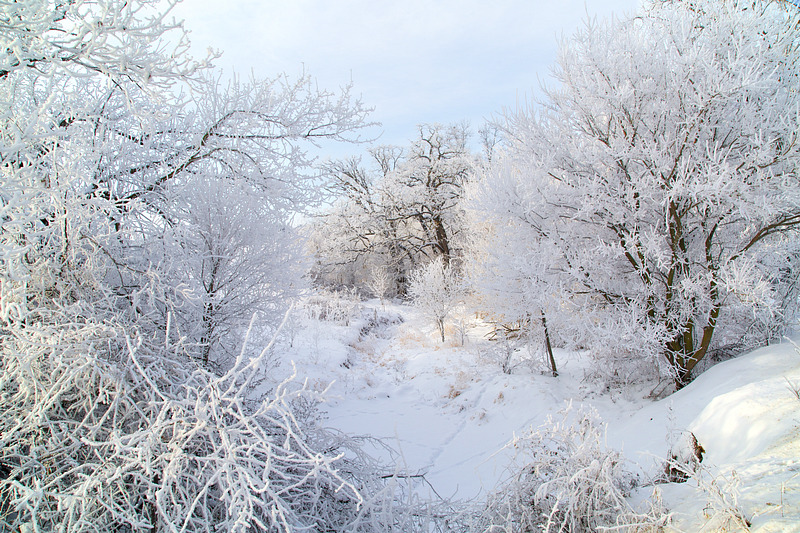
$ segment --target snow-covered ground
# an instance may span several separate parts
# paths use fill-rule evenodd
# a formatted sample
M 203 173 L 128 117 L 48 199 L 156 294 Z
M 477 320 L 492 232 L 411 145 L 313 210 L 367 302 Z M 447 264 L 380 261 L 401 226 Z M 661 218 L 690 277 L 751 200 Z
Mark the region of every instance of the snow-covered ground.
M 623 451 L 642 484 L 631 500 L 650 498 L 655 489 L 672 515 L 676 531 L 736 531 L 736 509 L 751 523 L 751 531 L 768 532 L 800 531 L 800 356 L 790 342 L 761 349 L 711 368 L 683 390 L 658 401 L 645 398 L 651 388 L 599 391 L 597 382 L 586 377 L 589 363 L 585 354 L 557 352 L 560 373 L 556 379 L 530 366 L 520 366 L 511 374 L 504 374 L 495 358 L 499 343 L 486 340 L 487 326 L 471 315 L 451 322 L 447 343 L 441 343 L 434 325 L 409 307 L 372 301 L 356 304 L 339 301 L 334 321 L 329 310 L 311 312 L 328 320 L 306 319 L 295 322 L 292 347 L 286 347 L 280 357 L 296 362 L 298 375 L 320 390 L 332 383 L 324 406 L 325 424 L 351 434 L 378 437 L 395 452 L 378 447 L 368 450 L 406 474 L 424 474 L 425 484 L 419 487 L 431 496 L 459 500 L 480 499 L 505 479 L 511 452 L 502 448 L 515 434 L 539 426 L 570 402 L 594 406 L 607 424 L 608 445 Z M 664 472 L 664 459 L 691 431 L 705 451 L 701 472 L 684 483 L 651 483 Z

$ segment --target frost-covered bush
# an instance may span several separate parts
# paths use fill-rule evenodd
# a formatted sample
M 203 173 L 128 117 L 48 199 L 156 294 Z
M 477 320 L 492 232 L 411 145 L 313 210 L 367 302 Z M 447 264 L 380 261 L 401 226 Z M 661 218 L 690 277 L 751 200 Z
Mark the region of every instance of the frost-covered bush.
M 442 342 L 445 342 L 445 320 L 456 306 L 464 297 L 465 288 L 463 281 L 452 265 L 446 264 L 442 258 L 438 257 L 422 267 L 414 271 L 410 274 L 408 293 L 414 305 L 428 317 L 434 320 L 440 333 Z
M 308 317 L 314 320 L 319 320 L 333 323 L 338 325 L 349 326 L 352 321 L 360 316 L 362 308 L 360 298 L 356 290 L 331 291 L 322 289 L 318 289 L 315 293 L 306 299 L 303 306 Z
M 346 530 L 359 515 L 362 498 L 357 487 L 337 471 L 339 449 L 315 450 L 289 405 L 308 391 L 285 381 L 260 403 L 248 400 L 249 385 L 261 375 L 260 360 L 239 358 L 227 373 L 219 377 L 187 360 L 131 336 L 117 324 L 76 321 L 53 328 L 33 327 L 23 336 L 5 337 L 0 355 L 0 392 L 3 408 L 0 417 L 0 460 L 9 474 L 0 483 L 4 501 L 0 525 L 10 531 L 161 531 Z
M 570 403 L 556 418 L 550 417 L 544 425 L 515 438 L 506 446 L 515 453 L 509 476 L 488 499 L 486 508 L 473 527 L 476 531 L 517 532 L 523 531 L 570 532 L 594 531 L 601 526 L 614 524 L 618 515 L 628 510 L 625 498 L 634 481 L 633 477 L 624 469 L 622 454 L 604 445 L 604 427 L 594 409 L 583 407 L 575 410 Z

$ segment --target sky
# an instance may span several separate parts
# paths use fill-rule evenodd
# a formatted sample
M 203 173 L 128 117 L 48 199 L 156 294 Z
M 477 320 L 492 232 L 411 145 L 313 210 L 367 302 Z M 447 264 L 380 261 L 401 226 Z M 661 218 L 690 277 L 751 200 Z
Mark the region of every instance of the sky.
M 176 18 L 185 20 L 195 55 L 202 57 L 209 46 L 224 53 L 215 65 L 244 76 L 271 77 L 284 73 L 297 76 L 304 71 L 316 79 L 321 87 L 334 90 L 350 83 L 366 105 L 375 108 L 371 118 L 383 125 L 369 132 L 381 144 L 406 144 L 415 137 L 417 124 L 438 122 L 446 124 L 468 120 L 474 133 L 486 119 L 529 101 L 547 79 L 555 58 L 559 38 L 570 34 L 590 16 L 605 17 L 630 13 L 641 3 L 637 0 L 402 0 L 184 0 L 173 12 Z

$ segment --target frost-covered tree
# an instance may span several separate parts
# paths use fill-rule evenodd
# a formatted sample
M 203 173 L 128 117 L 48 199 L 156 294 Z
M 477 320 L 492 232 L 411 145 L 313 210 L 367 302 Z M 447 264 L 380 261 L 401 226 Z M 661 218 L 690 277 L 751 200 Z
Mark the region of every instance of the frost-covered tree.
M 735 343 L 765 343 L 791 319 L 797 293 L 783 289 L 796 278 L 797 230 L 800 224 L 798 82 L 800 78 L 798 9 L 784 2 L 698 0 L 691 2 L 652 2 L 640 15 L 602 22 L 592 21 L 562 44 L 554 74 L 559 83 L 536 105 L 507 114 L 504 128 L 509 146 L 493 156 L 492 166 L 477 196 L 479 209 L 490 217 L 488 231 L 497 244 L 487 251 L 499 268 L 494 287 L 509 281 L 518 293 L 537 301 L 525 305 L 545 308 L 552 325 L 565 318 L 581 341 L 631 358 L 650 353 L 666 362 L 679 388 L 687 383 L 695 366 L 714 348 Z
M 489 320 L 495 324 L 495 336 L 507 343 L 511 337 L 541 346 L 544 358 L 553 376 L 558 376 L 558 371 L 553 349 L 554 344 L 561 345 L 577 339 L 557 335 L 563 329 L 573 332 L 569 324 L 571 317 L 561 311 L 558 285 L 548 286 L 545 278 L 531 262 L 525 241 L 529 239 L 537 239 L 537 235 L 524 232 L 526 228 L 509 222 L 502 225 L 493 224 L 483 210 L 470 210 L 468 214 L 469 240 L 465 274 L 478 289 L 475 295 L 481 308 L 489 312 Z M 478 204 L 478 198 L 471 198 L 467 201 L 474 206 Z M 471 190 L 471 194 L 479 193 L 480 189 L 476 187 Z
M 379 298 L 383 305 L 387 294 L 391 286 L 392 281 L 388 272 L 385 266 L 374 266 L 371 271 L 370 277 L 367 281 L 368 286 L 375 297 Z
M 171 311 L 184 341 L 198 344 L 200 360 L 207 366 L 224 367 L 230 364 L 241 348 L 248 327 L 251 337 L 264 338 L 273 330 L 287 306 L 299 293 L 305 268 L 302 243 L 294 227 L 271 210 L 263 192 L 241 180 L 221 180 L 199 175 L 181 187 L 180 197 L 185 207 L 180 211 L 181 223 L 165 237 L 164 247 L 157 252 L 165 254 L 164 262 L 170 264 L 170 278 L 182 282 L 188 289 L 188 296 L 182 303 L 183 309 Z
M 8 272 L 39 279 L 40 304 L 53 301 L 52 296 L 88 287 L 62 275 L 51 279 L 53 270 L 79 277 L 101 277 L 89 286 L 104 291 L 103 299 L 119 309 L 124 302 L 140 330 L 158 331 L 171 319 L 174 332 L 182 337 L 188 353 L 208 362 L 220 339 L 209 328 L 229 329 L 227 359 L 236 353 L 235 347 L 254 312 L 285 301 L 283 289 L 299 282 L 298 268 L 275 268 L 275 263 L 297 253 L 300 244 L 288 238 L 290 217 L 318 200 L 317 188 L 311 186 L 318 175 L 307 148 L 319 139 L 355 140 L 366 111 L 344 91 L 340 95 L 318 89 L 310 78 L 233 81 L 223 86 L 212 75 L 183 76 L 183 88 L 191 87 L 193 98 L 182 97 L 175 86 L 182 78 L 129 80 L 132 75 L 88 69 L 80 75 L 38 61 L 35 68 L 12 71 L 2 79 L 10 103 L 4 145 L 6 215 L 15 223 L 4 225 L 5 244 L 27 250 L 23 262 L 18 255 L 8 263 Z M 237 285 L 236 297 L 221 298 L 220 284 L 208 281 L 210 267 L 218 277 L 221 263 L 237 268 L 225 291 Z M 104 4 L 78 2 L 65 16 L 80 28 L 91 9 L 103 10 Z M 222 258 L 217 250 L 198 255 L 198 244 L 212 249 L 223 237 L 229 239 Z M 249 243 L 235 248 L 229 231 L 236 229 Z M 213 218 L 200 216 L 206 206 L 223 213 Z M 259 305 L 251 288 L 261 287 Z M 213 188 L 219 192 L 217 199 L 207 195 Z M 204 332 L 190 326 L 202 323 Z M 209 253 L 217 266 L 209 267 Z
M 447 127 L 437 124 L 419 126 L 419 137 L 405 150 L 394 147 L 381 147 L 371 150 L 368 164 L 364 165 L 359 158 L 333 164 L 330 190 L 338 199 L 336 205 L 321 218 L 315 229 L 316 252 L 321 270 L 341 274 L 344 267 L 351 269 L 348 282 L 355 284 L 364 283 L 372 265 L 383 265 L 394 274 L 395 290 L 402 294 L 405 290 L 407 274 L 421 263 L 435 257 L 442 257 L 447 264 L 452 257 L 460 256 L 463 246 L 463 209 L 460 201 L 473 170 L 473 160 L 467 146 L 468 128 L 462 124 Z
M 130 110 L 137 109 L 141 117 L 151 116 L 157 94 L 171 91 L 180 80 L 191 79 L 198 65 L 184 54 L 188 45 L 178 25 L 167 23 L 153 2 L 108 1 L 4 2 L 0 7 L 4 27 L 0 37 L 0 98 L 3 108 L 0 130 L 0 159 L 3 229 L 0 238 L 2 269 L 2 315 L 5 320 L 24 321 L 59 294 L 73 300 L 81 298 L 71 291 L 78 282 L 93 288 L 93 274 L 76 273 L 86 266 L 98 267 L 95 273 L 101 277 L 106 266 L 96 252 L 98 237 L 119 231 L 121 211 L 111 198 L 113 188 L 103 180 L 107 160 L 126 160 L 131 166 L 148 165 L 148 161 L 127 159 L 115 150 L 122 138 L 139 145 L 143 144 L 127 126 L 136 121 Z
M 372 269 L 381 268 L 386 269 L 391 278 L 390 293 L 402 292 L 405 274 L 416 262 L 418 242 L 411 242 L 413 235 L 403 219 L 392 215 L 394 208 L 385 204 L 381 184 L 396 168 L 403 156 L 403 151 L 400 147 L 380 146 L 369 150 L 368 164 L 363 165 L 361 156 L 331 163 L 328 168 L 331 179 L 328 187 L 335 200 L 334 206 L 323 214 L 309 229 L 309 239 L 316 263 L 315 274 L 321 282 L 337 285 L 357 286 L 369 279 Z
M 161 243 L 163 234 L 174 240 L 154 249 L 164 255 L 156 264 L 168 264 L 168 279 L 192 289 L 191 298 L 181 304 L 182 311 L 164 308 L 179 317 L 187 343 L 198 345 L 202 361 L 224 366 L 236 352 L 253 313 L 259 312 L 259 327 L 277 323 L 290 297 L 301 288 L 303 269 L 301 239 L 290 223 L 293 216 L 319 201 L 318 174 L 307 148 L 319 139 L 354 140 L 364 110 L 345 93 L 338 95 L 319 90 L 307 76 L 296 80 L 282 76 L 269 80 L 233 81 L 221 87 L 212 79 L 203 80 L 208 91 L 195 98 L 178 131 L 186 132 L 182 155 L 166 171 L 149 179 L 147 189 L 128 195 L 157 208 L 166 225 L 152 225 L 154 243 Z
M 414 306 L 418 308 L 423 314 L 435 321 L 443 343 L 445 341 L 445 321 L 458 304 L 463 301 L 465 294 L 465 287 L 463 279 L 452 265 L 446 263 L 442 257 L 438 257 L 411 273 L 409 283 L 409 295 Z
M 393 180 L 385 184 L 384 193 L 387 197 L 386 203 L 397 208 L 399 216 L 417 223 L 421 231 L 421 249 L 431 249 L 434 256 L 441 257 L 447 265 L 454 253 L 454 243 L 460 231 L 460 201 L 472 171 L 471 158 L 467 148 L 468 128 L 463 124 L 454 125 L 447 128 L 434 124 L 419 127 L 419 137 L 412 143 L 403 165 L 396 170 Z
M 185 33 L 179 30 L 179 24 L 167 21 L 166 16 L 177 1 L 143 0 L 135 3 L 122 0 L 74 0 L 66 1 L 31 0 L 24 2 L 7 1 L 2 3 L 3 29 L 1 38 L 0 78 L 7 80 L 14 74 L 34 69 L 43 74 L 58 72 L 75 78 L 99 74 L 120 82 L 130 82 L 139 86 L 163 87 L 194 72 L 198 65 L 187 53 L 189 44 Z M 169 33 L 170 40 L 162 39 Z

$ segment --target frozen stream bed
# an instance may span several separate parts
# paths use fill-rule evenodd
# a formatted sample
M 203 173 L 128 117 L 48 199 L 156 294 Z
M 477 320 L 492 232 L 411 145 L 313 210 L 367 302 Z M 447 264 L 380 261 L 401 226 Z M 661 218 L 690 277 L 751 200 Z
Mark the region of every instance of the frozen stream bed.
M 800 385 L 800 356 L 790 342 L 772 346 L 715 366 L 682 391 L 657 401 L 647 398 L 654 384 L 625 388 L 605 387 L 599 379 L 590 377 L 587 354 L 556 352 L 560 375 L 555 378 L 545 373 L 543 363 L 520 365 L 510 374 L 503 373 L 497 360 L 503 353 L 499 343 L 487 340 L 488 327 L 473 317 L 465 317 L 449 328 L 446 343 L 441 343 L 433 326 L 409 307 L 371 301 L 357 305 L 350 318 L 338 321 L 307 319 L 299 324 L 291 347 L 282 357 L 294 360 L 299 377 L 308 379 L 309 386 L 322 390 L 330 384 L 323 406 L 324 424 L 349 434 L 376 437 L 393 452 L 379 445 L 370 450 L 398 473 L 424 475 L 426 483 L 419 488 L 433 497 L 464 500 L 481 498 L 505 479 L 512 451 L 504 447 L 515 435 L 543 424 L 571 402 L 593 406 L 607 424 L 607 444 L 623 451 L 644 483 L 659 475 L 671 446 L 690 430 L 706 450 L 703 475 L 682 484 L 658 484 L 665 505 L 675 513 L 673 521 L 677 531 L 699 531 L 714 515 L 714 496 L 741 508 L 755 532 L 800 531 L 800 403 L 792 384 Z M 654 487 L 645 485 L 634 498 L 649 497 Z M 718 496 L 708 492 L 717 486 Z

